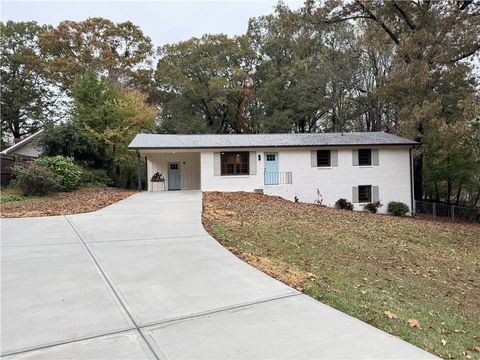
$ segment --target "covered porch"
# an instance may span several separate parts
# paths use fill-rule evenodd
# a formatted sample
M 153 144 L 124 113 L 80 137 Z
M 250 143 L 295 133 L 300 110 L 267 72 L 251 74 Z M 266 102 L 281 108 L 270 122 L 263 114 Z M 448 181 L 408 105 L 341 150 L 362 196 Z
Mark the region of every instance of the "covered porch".
M 146 163 L 147 191 L 153 191 L 193 190 L 201 190 L 201 167 L 200 152 L 174 151 L 151 150 L 147 152 L 141 152 L 141 156 L 145 157 Z

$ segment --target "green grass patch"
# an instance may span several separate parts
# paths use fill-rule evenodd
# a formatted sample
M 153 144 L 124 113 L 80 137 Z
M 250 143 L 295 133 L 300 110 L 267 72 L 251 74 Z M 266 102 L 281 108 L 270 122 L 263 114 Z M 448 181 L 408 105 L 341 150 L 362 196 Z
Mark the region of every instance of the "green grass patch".
M 1 204 L 9 202 L 20 201 L 24 200 L 25 198 L 24 196 L 16 194 L 7 193 L 3 193 L 1 194 L 0 195 L 0 202 Z
M 239 252 L 268 258 L 283 266 L 314 274 L 314 278 L 306 280 L 301 287 L 307 295 L 437 355 L 444 358 L 480 359 L 480 275 L 480 225 L 444 223 L 332 209 L 309 204 L 302 204 L 257 194 L 233 193 L 205 193 L 204 198 L 204 223 L 207 229 L 220 243 Z M 419 321 L 419 327 L 410 327 L 408 321 L 413 319 Z M 394 318 L 389 318 L 384 312 L 394 313 Z

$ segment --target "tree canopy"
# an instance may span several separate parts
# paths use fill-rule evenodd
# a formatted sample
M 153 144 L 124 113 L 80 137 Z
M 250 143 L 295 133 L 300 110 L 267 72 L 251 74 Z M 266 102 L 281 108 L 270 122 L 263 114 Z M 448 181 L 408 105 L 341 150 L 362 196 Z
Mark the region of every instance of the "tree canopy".
M 39 37 L 51 28 L 47 26 L 41 26 L 34 22 L 15 22 L 9 21 L 5 23 L 0 23 L 0 50 L 1 62 L 0 66 L 1 82 L 1 95 L 0 99 L 1 115 L 2 141 L 7 133 L 17 140 L 38 130 L 47 121 L 54 121 L 61 117 L 62 110 L 61 95 L 55 85 L 48 81 L 45 76 L 44 62 L 45 56 L 39 46 Z
M 101 18 L 91 18 L 81 22 L 63 21 L 56 27 L 25 23 L 2 23 L 2 131 L 17 138 L 30 133 L 66 109 L 65 123 L 54 128 L 67 134 L 78 134 L 73 142 L 62 147 L 65 152 L 73 151 L 78 159 L 95 153 L 97 162 L 106 157 L 112 169 L 129 155 L 122 150 L 136 131 L 155 131 L 165 133 L 236 133 L 382 131 L 399 134 L 422 142 L 421 148 L 415 150 L 416 197 L 449 202 L 478 201 L 480 186 L 479 95 L 480 5 L 473 1 L 373 1 L 307 0 L 301 8 L 294 10 L 279 2 L 272 14 L 250 19 L 246 34 L 230 37 L 223 34 L 210 34 L 163 46 L 155 53 L 150 40 L 138 27 L 129 22 L 117 23 Z M 69 105 L 58 106 L 58 99 L 69 101 Z

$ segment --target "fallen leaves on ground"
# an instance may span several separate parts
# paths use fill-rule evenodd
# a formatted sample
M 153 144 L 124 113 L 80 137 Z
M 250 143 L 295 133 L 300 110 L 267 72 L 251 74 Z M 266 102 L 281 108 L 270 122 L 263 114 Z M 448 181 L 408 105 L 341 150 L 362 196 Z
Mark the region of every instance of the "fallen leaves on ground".
M 420 325 L 419 321 L 415 319 L 411 319 L 407 320 L 407 322 L 411 328 L 415 327 L 420 329 L 421 328 Z
M 384 314 L 387 318 L 392 319 L 396 319 L 397 317 L 397 315 L 389 311 L 385 311 Z
M 135 191 L 124 189 L 107 187 L 84 188 L 71 192 L 64 192 L 49 196 L 26 198 L 25 200 L 6 203 L 1 205 L 1 217 L 31 217 L 63 215 L 82 213 L 94 211 L 119 201 L 135 193 Z

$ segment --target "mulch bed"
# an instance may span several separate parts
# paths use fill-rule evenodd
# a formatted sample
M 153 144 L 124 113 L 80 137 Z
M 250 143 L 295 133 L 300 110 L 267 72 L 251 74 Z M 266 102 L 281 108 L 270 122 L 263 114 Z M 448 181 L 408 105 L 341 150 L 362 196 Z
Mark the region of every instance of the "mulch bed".
M 95 211 L 126 198 L 137 192 L 136 191 L 124 189 L 107 187 L 84 188 L 76 191 L 59 193 L 51 196 L 26 198 L 26 200 L 9 202 L 1 205 L 1 217 L 13 218 L 16 217 L 34 217 L 75 214 Z

